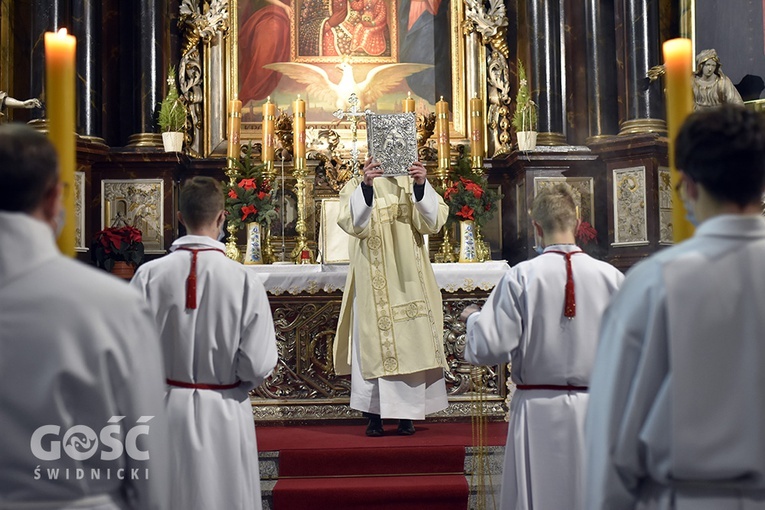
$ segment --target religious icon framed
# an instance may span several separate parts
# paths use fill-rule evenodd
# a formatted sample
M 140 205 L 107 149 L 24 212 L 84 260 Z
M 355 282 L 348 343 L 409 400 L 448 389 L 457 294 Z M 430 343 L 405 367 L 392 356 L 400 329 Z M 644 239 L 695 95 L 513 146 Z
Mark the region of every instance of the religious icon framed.
M 141 230 L 143 243 L 147 254 L 165 254 L 164 243 L 164 179 L 102 179 L 101 184 L 101 210 L 103 214 L 101 221 L 101 228 L 130 225 Z
M 715 49 L 721 65 L 720 69 L 732 82 L 748 106 L 758 109 L 765 109 L 765 0 L 727 0 L 723 2 L 717 2 L 697 0 L 680 0 L 681 35 L 693 40 L 693 55 L 698 55 L 704 50 Z M 697 65 L 694 61 L 694 72 Z
M 346 123 L 339 123 L 331 114 L 338 109 L 347 109 L 347 100 L 351 93 L 357 93 L 362 111 L 367 108 L 376 113 L 400 113 L 403 102 L 410 93 L 415 99 L 418 113 L 434 112 L 436 102 L 442 97 L 449 102 L 452 115 L 451 131 L 455 139 L 465 136 L 467 120 L 466 108 L 465 43 L 461 28 L 464 17 L 463 2 L 458 0 L 433 0 L 425 3 L 408 0 L 229 0 L 230 29 L 225 59 L 228 63 L 227 99 L 238 97 L 242 102 L 242 139 L 260 141 L 263 103 L 269 98 L 282 110 L 292 115 L 292 102 L 300 95 L 307 103 L 307 127 L 309 132 L 330 129 L 337 131 L 344 143 L 349 137 Z

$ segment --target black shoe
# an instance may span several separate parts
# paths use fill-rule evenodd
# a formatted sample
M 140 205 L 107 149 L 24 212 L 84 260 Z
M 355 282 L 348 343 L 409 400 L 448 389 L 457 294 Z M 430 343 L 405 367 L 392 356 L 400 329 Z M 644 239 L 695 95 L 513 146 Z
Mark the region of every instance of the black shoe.
M 384 433 L 382 421 L 380 415 L 368 413 L 364 414 L 369 418 L 369 422 L 366 429 L 366 435 L 369 437 L 378 437 L 383 436 Z
M 413 424 L 412 420 L 406 419 L 401 419 L 398 426 L 397 430 L 397 434 L 407 436 L 413 435 L 415 432 L 415 428 Z

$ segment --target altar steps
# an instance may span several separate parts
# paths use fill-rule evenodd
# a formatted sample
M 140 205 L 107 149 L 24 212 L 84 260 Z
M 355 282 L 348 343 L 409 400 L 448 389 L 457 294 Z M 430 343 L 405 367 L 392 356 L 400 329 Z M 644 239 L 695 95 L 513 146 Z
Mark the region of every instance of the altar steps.
M 472 444 L 472 431 L 470 423 L 416 423 L 417 432 L 414 436 L 404 437 L 395 435 L 395 423 L 386 426 L 386 435 L 379 438 L 366 438 L 363 425 L 258 427 L 258 441 L 261 452 L 261 472 L 264 510 L 293 510 L 309 508 L 319 510 L 367 509 L 426 510 L 463 510 L 474 507 L 480 484 L 487 484 L 484 491 L 498 500 L 501 478 L 502 458 L 507 427 L 506 423 L 492 423 L 487 426 L 482 479 L 474 474 L 476 448 Z

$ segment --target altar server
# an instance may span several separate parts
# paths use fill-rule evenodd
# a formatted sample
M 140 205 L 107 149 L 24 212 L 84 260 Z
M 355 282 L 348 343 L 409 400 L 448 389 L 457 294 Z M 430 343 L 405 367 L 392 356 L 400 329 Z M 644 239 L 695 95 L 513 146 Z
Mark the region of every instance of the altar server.
M 164 378 L 157 334 L 148 309 L 140 295 L 119 279 L 60 254 L 54 238 L 64 221 L 75 221 L 62 216 L 61 198 L 63 190 L 54 147 L 43 134 L 26 126 L 9 124 L 0 128 L 0 343 L 0 509 L 167 509 L 167 432 L 162 400 Z
M 493 290 L 482 309 L 471 304 L 460 317 L 467 322 L 465 360 L 475 364 L 512 363 L 512 380 L 517 386 L 512 399 L 503 474 L 501 508 L 505 510 L 581 509 L 583 481 L 584 421 L 588 400 L 588 388 L 597 345 L 598 330 L 603 312 L 624 278 L 619 270 L 584 253 L 574 242 L 578 222 L 574 197 L 569 187 L 562 184 L 539 192 L 532 205 L 532 224 L 544 250 L 539 256 L 514 266 Z
M 692 114 L 677 134 L 676 165 L 681 171 L 680 194 L 693 221 L 700 223 L 691 239 L 653 255 L 632 269 L 605 316 L 592 384 L 592 398 L 587 420 L 587 446 L 588 450 L 586 508 L 594 510 L 647 509 L 765 509 L 765 313 L 765 220 L 762 216 L 762 199 L 765 188 L 765 121 L 762 115 L 738 106 L 728 105 Z
M 141 290 L 151 306 L 160 333 L 167 378 L 166 406 L 171 431 L 171 508 L 190 510 L 228 509 L 261 509 L 261 498 L 257 447 L 249 391 L 262 383 L 276 366 L 277 354 L 274 325 L 266 293 L 259 277 L 244 266 L 226 257 L 224 245 L 216 240 L 225 218 L 224 197 L 218 182 L 210 177 L 194 177 L 185 183 L 180 192 L 178 219 L 186 226 L 188 234 L 174 241 L 169 255 L 141 266 L 131 284 Z
M 373 437 L 383 435 L 383 418 L 399 419 L 397 434 L 410 436 L 415 430 L 412 420 L 422 420 L 427 415 L 444 409 L 448 405 L 444 380 L 445 358 L 443 350 L 443 318 L 441 294 L 436 282 L 424 236 L 437 233 L 447 220 L 448 207 L 427 181 L 425 166 L 416 161 L 405 176 L 384 177 L 381 165 L 370 158 L 365 163 L 361 175 L 351 179 L 340 192 L 339 226 L 351 236 L 349 248 L 350 263 L 333 350 L 336 374 L 352 373 L 351 407 L 366 413 L 369 418 L 366 434 Z

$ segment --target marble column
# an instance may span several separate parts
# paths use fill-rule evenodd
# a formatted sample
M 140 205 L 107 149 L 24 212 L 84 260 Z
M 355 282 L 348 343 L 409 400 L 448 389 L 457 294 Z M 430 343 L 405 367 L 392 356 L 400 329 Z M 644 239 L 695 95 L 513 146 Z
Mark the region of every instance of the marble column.
M 44 103 L 45 71 L 44 32 L 57 31 L 62 28 L 66 28 L 72 34 L 71 15 L 69 7 L 69 0 L 31 0 L 31 25 L 30 29 L 32 42 L 30 60 L 30 91 L 32 96 L 40 98 Z M 29 112 L 32 119 L 44 119 L 44 110 L 34 109 Z
M 613 0 L 584 0 L 586 34 L 586 43 L 588 119 L 588 141 L 618 134 L 618 108 L 616 42 Z
M 532 97 L 538 107 L 538 145 L 566 145 L 566 139 L 564 134 L 564 106 L 562 88 L 562 74 L 560 0 L 527 0 L 527 10 L 531 60 L 526 67 L 530 70 L 529 80 L 532 91 Z
M 102 141 L 102 69 L 101 46 L 102 17 L 101 0 L 72 0 L 72 8 L 73 32 L 77 37 L 77 131 L 80 135 Z
M 169 58 L 170 35 L 168 11 L 168 0 L 135 0 L 137 48 L 134 65 L 135 73 L 135 98 L 138 108 L 133 135 L 129 138 L 129 145 L 136 146 L 158 147 L 162 145 L 161 136 L 156 132 L 156 113 L 167 89 L 166 77 Z
M 651 67 L 662 63 L 663 59 L 660 51 L 659 28 L 659 0 L 623 0 L 625 44 L 624 59 L 625 65 L 626 117 L 619 134 L 628 134 L 654 132 L 666 134 L 666 126 L 662 90 L 663 81 L 655 81 L 649 85 L 645 75 Z

